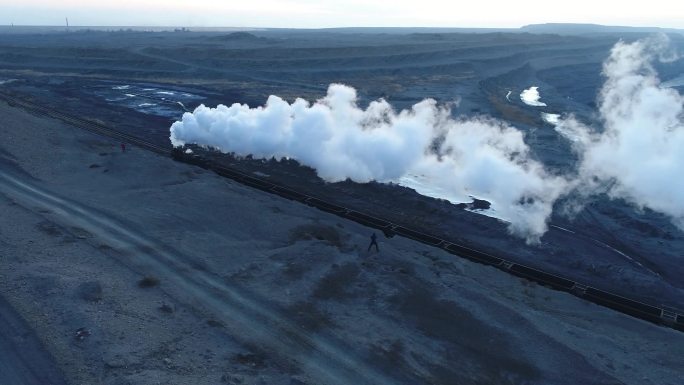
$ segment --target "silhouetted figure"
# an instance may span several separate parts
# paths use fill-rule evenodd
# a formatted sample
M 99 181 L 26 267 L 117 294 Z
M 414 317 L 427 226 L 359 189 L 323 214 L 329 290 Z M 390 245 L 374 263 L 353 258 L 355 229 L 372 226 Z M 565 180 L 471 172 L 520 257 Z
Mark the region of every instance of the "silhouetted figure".
M 379 252 L 379 246 L 378 248 L 377 238 L 374 232 L 371 236 L 371 241 L 368 247 L 368 251 L 370 251 L 373 245 L 375 246 L 377 252 Z
M 125 152 L 126 148 L 126 147 L 125 143 L 121 143 L 121 149 L 122 153 Z

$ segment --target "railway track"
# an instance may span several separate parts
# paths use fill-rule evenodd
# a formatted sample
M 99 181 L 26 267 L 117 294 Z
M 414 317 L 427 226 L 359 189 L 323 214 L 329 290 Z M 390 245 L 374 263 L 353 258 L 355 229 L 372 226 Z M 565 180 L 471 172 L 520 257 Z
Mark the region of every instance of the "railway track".
M 250 187 L 286 198 L 382 231 L 388 237 L 396 235 L 411 239 L 433 247 L 439 248 L 454 255 L 482 264 L 492 266 L 506 272 L 554 289 L 566 292 L 591 302 L 643 320 L 684 332 L 684 312 L 674 309 L 657 306 L 621 296 L 557 275 L 543 271 L 447 240 L 423 233 L 369 214 L 337 205 L 298 191 L 255 177 L 225 166 L 214 163 L 195 154 L 188 154 L 178 149 L 156 145 L 135 136 L 118 131 L 106 125 L 69 114 L 0 92 L 0 98 L 11 105 L 25 109 L 36 114 L 58 119 L 77 127 L 101 135 L 129 143 L 165 156 L 169 156 L 177 161 L 197 166 Z

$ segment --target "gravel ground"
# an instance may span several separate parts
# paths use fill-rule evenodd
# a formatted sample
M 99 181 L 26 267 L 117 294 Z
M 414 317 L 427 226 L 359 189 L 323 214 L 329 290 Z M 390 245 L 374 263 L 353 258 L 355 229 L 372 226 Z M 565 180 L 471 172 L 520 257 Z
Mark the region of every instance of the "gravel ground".
M 0 293 L 20 314 L 70 384 L 395 384 L 678 384 L 683 374 L 684 335 L 587 303 L 565 293 L 556 292 L 405 239 L 381 239 L 379 252 L 366 252 L 371 229 L 234 183 L 201 170 L 134 148 L 122 154 L 117 143 L 1 104 L 0 155 L 0 276 Z

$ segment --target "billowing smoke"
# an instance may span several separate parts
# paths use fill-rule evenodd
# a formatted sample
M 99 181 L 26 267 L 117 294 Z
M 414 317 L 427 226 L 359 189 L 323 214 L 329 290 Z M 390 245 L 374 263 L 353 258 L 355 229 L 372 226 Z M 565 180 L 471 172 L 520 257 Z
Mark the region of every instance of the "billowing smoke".
M 571 117 L 560 122 L 557 129 L 573 139 L 580 159 L 577 172 L 570 176 L 552 175 L 533 159 L 520 131 L 503 122 L 490 118 L 453 118 L 449 109 L 428 98 L 408 110 L 396 111 L 383 99 L 372 102 L 365 110 L 358 106 L 354 88 L 338 84 L 331 85 L 325 97 L 311 104 L 301 98 L 291 103 L 270 95 L 265 106 L 254 108 L 239 104 L 209 108 L 202 105 L 172 125 L 170 138 L 173 145 L 195 144 L 242 156 L 251 155 L 256 158 L 290 158 L 314 169 L 323 180 L 334 182 L 350 179 L 357 182 L 395 182 L 412 175 L 418 175 L 437 189 L 465 199 L 472 196 L 491 201 L 495 216 L 508 220 L 510 232 L 534 242 L 544 233 L 555 202 L 560 196 L 574 190 L 584 194 L 606 193 L 669 215 L 684 230 L 684 179 L 680 175 L 684 167 L 683 99 L 675 90 L 661 88 L 651 61 L 664 53 L 667 41 L 660 38 L 629 44 L 618 42 L 604 66 L 606 82 L 599 96 L 600 111 L 604 126 L 602 130 L 592 130 Z
M 580 156 L 579 175 L 579 190 L 586 194 L 605 193 L 614 198 L 622 198 L 642 208 L 646 207 L 670 216 L 674 224 L 684 230 L 684 110 L 684 98 L 674 89 L 662 87 L 652 64 L 653 60 L 674 60 L 674 55 L 668 55 L 668 39 L 663 35 L 629 44 L 622 42 L 615 45 L 603 68 L 606 81 L 599 95 L 599 110 L 602 120 L 603 131 L 598 132 L 572 118 L 562 121 L 557 130 L 573 139 L 576 150 Z
M 548 174 L 541 164 L 531 158 L 521 132 L 500 121 L 485 118 L 465 120 L 452 118 L 448 108 L 438 106 L 434 100 L 428 99 L 414 105 L 411 109 L 397 112 L 384 100 L 373 101 L 365 110 L 358 106 L 356 91 L 348 86 L 332 84 L 325 97 L 312 104 L 300 98 L 291 104 L 276 96 L 271 96 L 264 107 L 251 108 L 246 105 L 234 104 L 229 107 L 220 105 L 215 108 L 199 107 L 192 113 L 187 113 L 171 127 L 171 140 L 174 147 L 190 143 L 213 148 L 240 156 L 251 155 L 256 158 L 290 158 L 315 169 L 322 179 L 333 182 L 349 179 L 358 182 L 391 182 L 411 174 L 421 176 L 437 187 L 463 197 L 473 196 L 490 200 L 497 215 L 510 221 L 510 230 L 533 241 L 546 231 L 546 221 L 552 210 L 553 203 L 566 187 L 566 180 Z

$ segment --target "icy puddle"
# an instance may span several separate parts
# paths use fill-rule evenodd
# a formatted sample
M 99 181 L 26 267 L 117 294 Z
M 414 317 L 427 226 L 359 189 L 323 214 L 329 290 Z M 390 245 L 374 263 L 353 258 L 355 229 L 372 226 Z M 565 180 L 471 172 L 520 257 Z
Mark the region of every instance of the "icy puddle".
M 93 87 L 91 93 L 103 99 L 112 104 L 126 107 L 146 114 L 178 119 L 182 114 L 195 105 L 197 101 L 204 99 L 202 96 L 186 92 L 155 87 L 130 84 L 123 84 L 121 85 L 101 85 Z
M 667 81 L 665 81 L 661 83 L 661 87 L 666 88 L 680 87 L 684 87 L 684 74 L 680 74 L 680 75 L 674 78 Z

